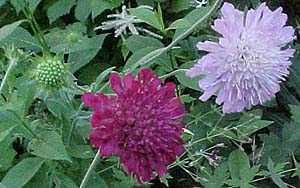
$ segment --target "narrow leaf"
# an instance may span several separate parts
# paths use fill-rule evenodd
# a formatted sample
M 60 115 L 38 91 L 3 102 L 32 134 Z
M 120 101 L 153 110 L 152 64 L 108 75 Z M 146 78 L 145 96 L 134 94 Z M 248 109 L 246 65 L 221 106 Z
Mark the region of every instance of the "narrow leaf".
M 26 184 L 37 172 L 45 161 L 44 159 L 39 158 L 35 157 L 37 158 L 27 158 L 18 163 L 17 165 L 10 169 L 3 179 L 1 183 L 2 184 L 7 187 L 10 188 L 20 188 Z
M 271 177 L 273 181 L 278 187 L 283 188 L 288 188 L 287 184 L 284 182 L 282 180 L 279 175 L 275 172 L 273 165 L 274 167 L 274 165 L 271 159 L 270 158 L 267 166 L 269 171 L 271 175 Z

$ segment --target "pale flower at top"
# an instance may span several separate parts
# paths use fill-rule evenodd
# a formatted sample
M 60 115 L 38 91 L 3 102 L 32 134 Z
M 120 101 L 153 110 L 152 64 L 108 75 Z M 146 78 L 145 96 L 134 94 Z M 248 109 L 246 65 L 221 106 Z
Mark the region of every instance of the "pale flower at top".
M 198 99 L 205 101 L 215 94 L 217 95 L 216 104 L 223 104 L 223 112 L 228 113 L 239 112 L 265 102 L 271 100 L 280 89 L 280 82 L 285 80 L 285 78 L 289 73 L 288 68 L 291 64 L 290 58 L 292 57 L 295 50 L 287 47 L 287 43 L 291 42 L 294 38 L 294 29 L 290 26 L 285 26 L 287 19 L 287 15 L 283 13 L 281 7 L 272 12 L 263 2 L 256 10 L 252 9 L 245 13 L 234 8 L 232 4 L 225 2 L 221 9 L 222 18 L 214 21 L 213 30 L 222 35 L 218 42 L 205 41 L 197 44 L 199 50 L 207 51 L 209 53 L 202 57 L 192 68 L 187 71 L 187 76 L 192 77 L 199 75 L 205 75 L 199 82 L 199 87 L 203 89 L 205 93 Z

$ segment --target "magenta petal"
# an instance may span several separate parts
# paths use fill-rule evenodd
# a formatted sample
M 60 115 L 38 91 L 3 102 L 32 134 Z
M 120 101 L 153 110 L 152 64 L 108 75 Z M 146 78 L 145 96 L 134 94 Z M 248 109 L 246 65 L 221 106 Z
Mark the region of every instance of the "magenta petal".
M 122 85 L 120 76 L 116 73 L 111 73 L 109 78 L 112 90 L 118 94 L 121 94 L 123 89 L 123 86 Z
M 96 109 L 97 107 L 98 101 L 97 96 L 96 96 L 93 94 L 89 92 L 87 92 L 83 94 L 81 98 L 81 100 L 82 100 L 84 104 L 93 109 Z
M 104 143 L 101 147 L 100 151 L 101 155 L 105 156 L 109 156 L 113 154 L 114 154 L 115 148 L 115 143 L 111 142 L 105 144 Z
M 87 93 L 82 96 L 83 102 L 94 109 L 91 120 L 91 125 L 93 129 L 89 137 L 91 144 L 100 149 L 100 153 L 104 156 L 118 155 L 123 166 L 127 174 L 133 174 L 139 183 L 149 181 L 154 178 L 154 169 L 161 176 L 167 173 L 167 166 L 175 160 L 177 156 L 183 152 L 183 140 L 181 139 L 183 124 L 181 119 L 186 113 L 186 112 L 179 98 L 175 96 L 175 90 L 176 86 L 173 82 L 162 85 L 162 80 L 155 76 L 150 69 L 142 69 L 135 78 L 130 74 L 125 75 L 122 79 L 117 73 L 110 74 L 110 80 L 111 88 L 116 94 L 108 96 L 101 93 L 95 94 Z

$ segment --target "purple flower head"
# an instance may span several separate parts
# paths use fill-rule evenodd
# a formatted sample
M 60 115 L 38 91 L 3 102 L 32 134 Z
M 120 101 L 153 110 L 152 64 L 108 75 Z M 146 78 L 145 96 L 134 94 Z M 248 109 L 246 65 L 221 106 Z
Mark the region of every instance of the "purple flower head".
M 263 3 L 255 10 L 251 9 L 246 14 L 234 8 L 233 4 L 225 3 L 221 9 L 222 18 L 214 21 L 213 29 L 222 35 L 218 43 L 209 41 L 201 42 L 197 44 L 197 49 L 210 52 L 204 56 L 187 72 L 187 76 L 192 77 L 202 74 L 206 76 L 199 81 L 199 86 L 204 90 L 204 94 L 198 98 L 203 101 L 207 100 L 213 95 L 217 93 L 216 104 L 223 104 L 223 112 L 226 113 L 240 112 L 258 104 L 262 104 L 267 101 L 275 97 L 275 95 L 280 89 L 280 83 L 289 73 L 288 68 L 291 64 L 289 58 L 293 56 L 294 50 L 286 47 L 287 43 L 291 42 L 294 38 L 294 29 L 289 26 L 285 26 L 287 19 L 287 15 L 282 12 L 282 7 L 272 11 Z
M 125 170 L 128 174 L 134 174 L 139 183 L 151 180 L 154 176 L 152 170 L 156 170 L 160 178 L 167 173 L 167 166 L 175 160 L 177 156 L 183 153 L 184 150 L 182 136 L 184 124 L 180 120 L 186 113 L 184 108 L 181 103 L 180 99 L 176 97 L 174 92 L 175 84 L 169 83 L 162 85 L 162 81 L 158 78 L 148 69 L 143 69 L 138 74 L 136 80 L 130 73 L 122 78 L 116 73 L 110 74 L 110 82 L 112 90 L 116 93 L 116 96 L 108 96 L 101 93 L 96 94 L 86 93 L 82 96 L 82 101 L 88 106 L 94 110 L 91 120 L 91 125 L 94 129 L 89 138 L 91 143 L 96 147 L 100 149 L 100 152 L 103 156 L 118 155 L 124 166 Z

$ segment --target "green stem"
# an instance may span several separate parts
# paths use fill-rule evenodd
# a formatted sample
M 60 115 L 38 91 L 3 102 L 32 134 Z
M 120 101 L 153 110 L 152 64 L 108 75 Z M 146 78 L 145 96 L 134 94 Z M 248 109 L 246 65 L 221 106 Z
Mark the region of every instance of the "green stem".
M 16 61 L 14 61 L 10 60 L 9 63 L 9 65 L 4 77 L 1 83 L 0 88 L 0 96 L 3 91 L 4 86 L 7 81 L 8 77 L 13 69 L 14 64 L 15 66 Z
M 22 6 L 22 11 L 25 16 L 29 22 L 30 26 L 32 29 L 38 41 L 43 49 L 46 53 L 51 53 L 49 52 L 49 48 L 48 46 L 41 30 L 33 14 L 28 6 L 28 4 L 24 1 L 23 0 L 24 4 L 19 0 L 17 0 L 17 1 L 21 8 Z
M 245 122 L 244 122 L 241 124 L 240 125 L 229 128 L 225 127 L 223 132 L 220 132 L 220 133 L 205 137 L 195 141 L 191 143 L 186 145 L 186 147 L 190 147 L 195 144 L 203 141 L 207 140 L 223 135 L 229 131 L 242 127 L 256 119 L 256 117 L 254 117 L 249 120 Z
M 159 77 L 160 79 L 164 79 L 172 76 L 179 72 L 184 72 L 188 70 L 189 69 L 178 69 L 176 70 L 175 70 L 169 73 Z
M 70 146 L 72 139 L 72 135 L 74 131 L 77 118 L 76 120 L 76 117 L 78 117 L 79 113 L 82 109 L 84 105 L 85 104 L 81 103 L 80 106 L 79 106 L 77 111 L 74 117 L 75 117 L 73 121 L 72 122 L 68 137 L 67 141 L 67 145 Z
M 85 175 L 81 183 L 79 188 L 84 188 L 88 182 L 89 179 L 92 173 L 92 172 L 97 164 L 100 158 L 101 158 L 100 155 L 100 151 L 99 149 L 95 156 Z
M 251 183 L 257 182 L 260 181 L 267 179 L 268 179 L 272 176 L 270 175 L 268 176 L 267 176 L 260 178 L 252 180 Z M 296 168 L 292 168 L 294 169 L 290 169 L 277 173 L 280 175 L 290 172 L 296 171 L 298 169 Z
M 222 3 L 222 0 L 216 0 L 211 9 L 200 19 L 188 29 L 183 33 L 179 36 L 167 46 L 166 47 L 155 50 L 138 60 L 130 69 L 124 71 L 126 71 L 131 72 L 137 68 L 139 66 L 143 64 L 146 64 L 155 59 L 172 48 L 174 46 L 180 41 L 185 38 L 192 33 L 192 31 L 205 21 L 215 10 L 218 6 L 221 1 Z

